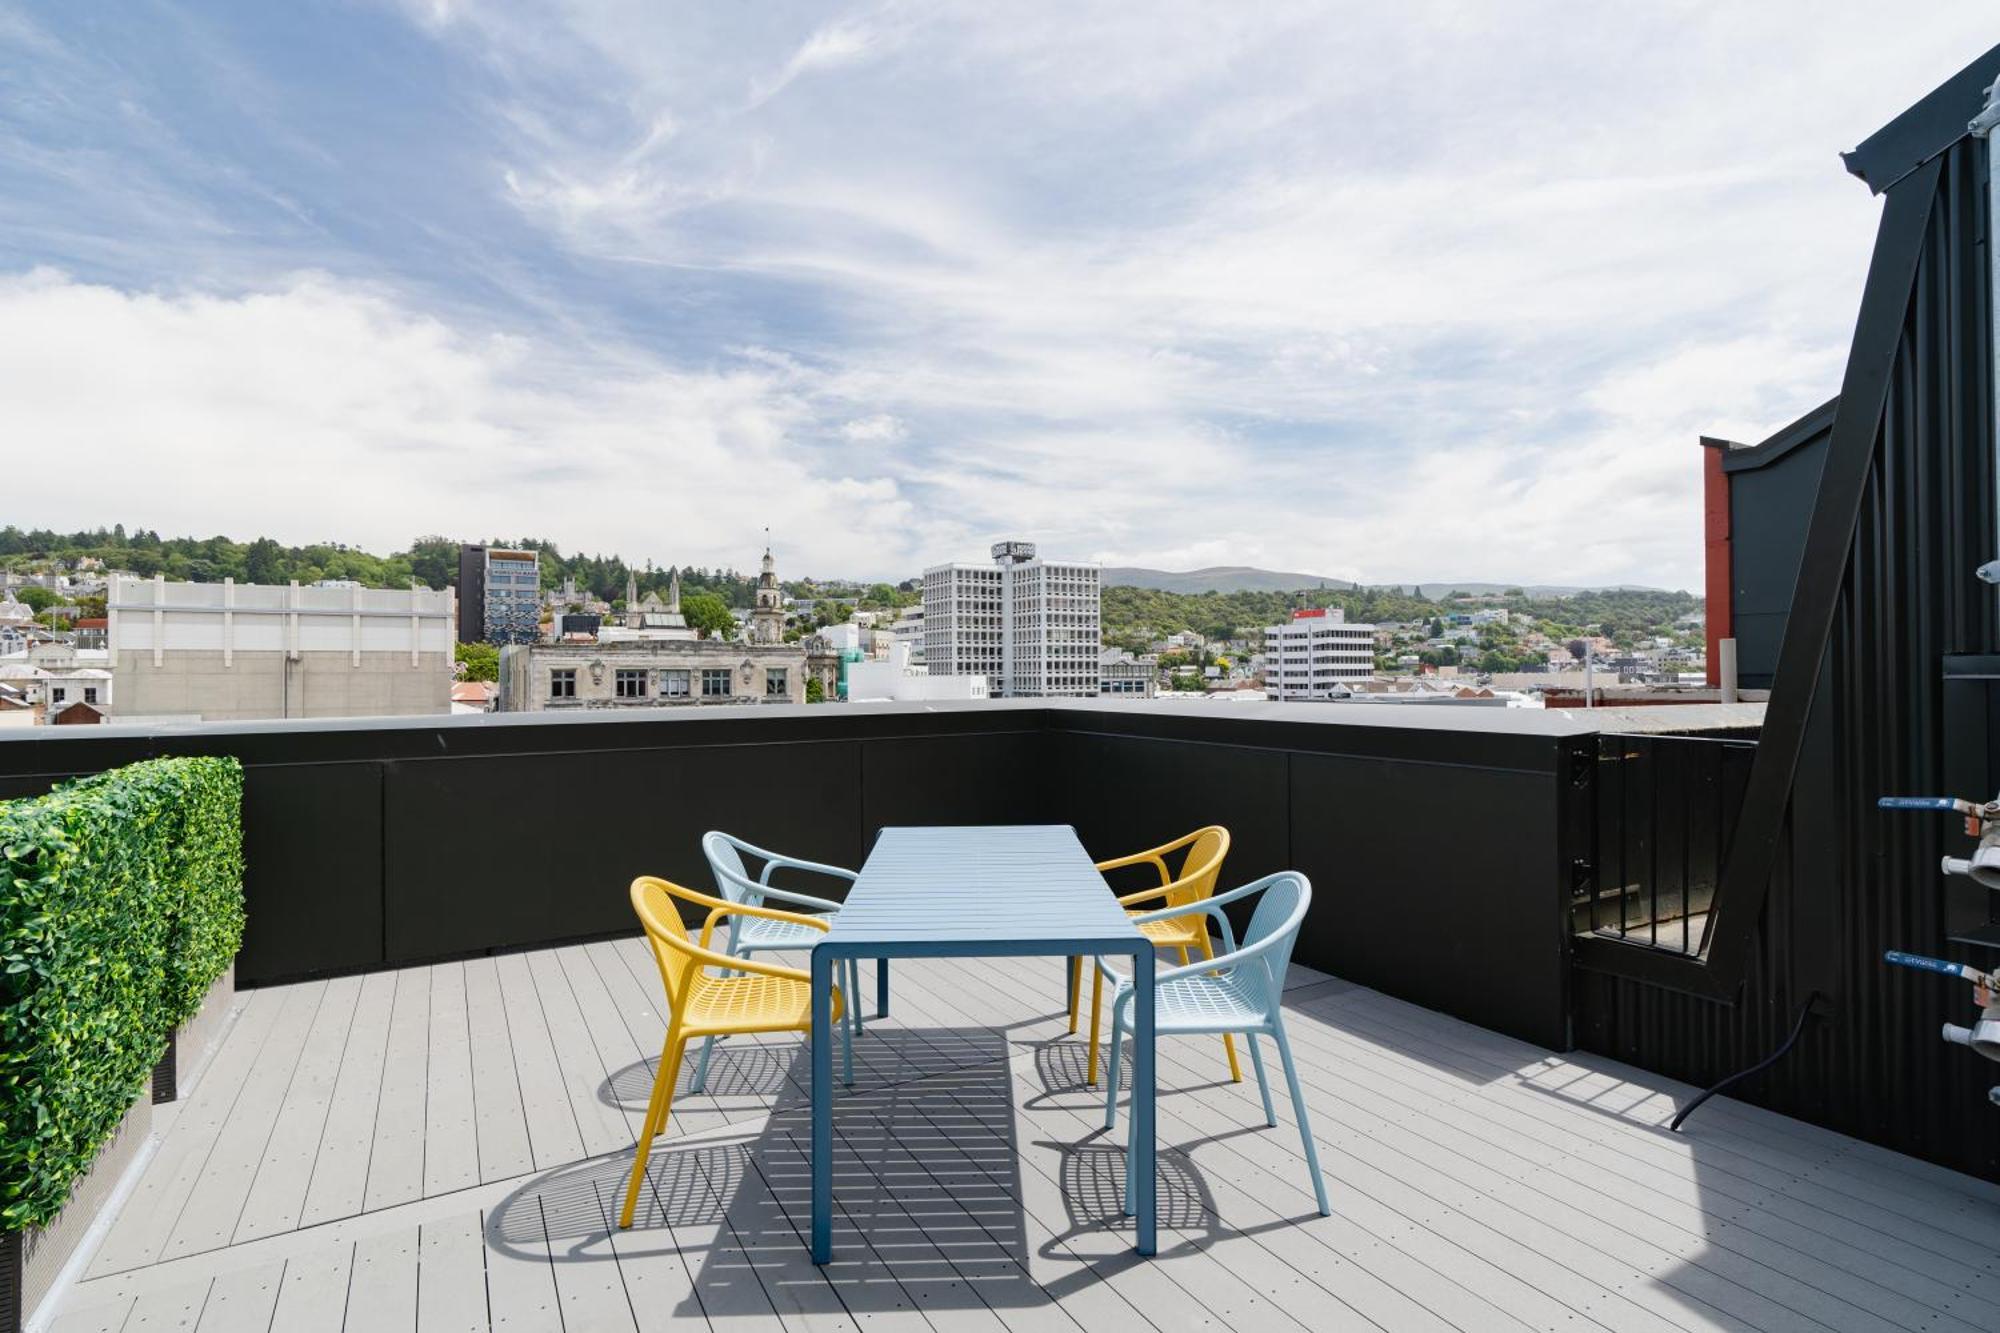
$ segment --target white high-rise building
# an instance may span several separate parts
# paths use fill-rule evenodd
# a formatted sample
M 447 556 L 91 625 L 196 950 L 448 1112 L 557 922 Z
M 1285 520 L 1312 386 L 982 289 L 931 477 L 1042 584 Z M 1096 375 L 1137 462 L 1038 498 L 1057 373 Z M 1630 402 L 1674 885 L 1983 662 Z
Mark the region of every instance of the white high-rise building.
M 1099 656 L 1101 648 L 1101 573 L 1096 565 L 1039 560 L 1033 543 L 1011 541 L 994 544 L 991 565 L 957 563 L 929 568 L 923 576 L 925 661 L 932 676 L 985 675 L 991 696 L 1032 697 L 1062 696 L 1095 697 L 1099 692 Z
M 1268 697 L 1283 701 L 1328 698 L 1334 687 L 1372 678 L 1375 665 L 1375 625 L 1346 624 L 1344 610 L 1334 608 L 1295 611 L 1289 623 L 1267 627 L 1264 633 L 1265 680 Z

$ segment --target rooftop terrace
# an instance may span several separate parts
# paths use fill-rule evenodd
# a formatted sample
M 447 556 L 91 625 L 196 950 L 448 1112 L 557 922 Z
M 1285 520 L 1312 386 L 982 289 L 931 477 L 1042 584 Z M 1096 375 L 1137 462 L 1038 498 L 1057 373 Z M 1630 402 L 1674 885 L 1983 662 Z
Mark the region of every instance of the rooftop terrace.
M 1335 1213 L 1317 1217 L 1287 1111 L 1277 1129 L 1262 1126 L 1253 1083 L 1233 1084 L 1208 1040 L 1161 1041 L 1160 1256 L 1139 1260 L 1118 1205 L 1121 1153 L 1100 1128 L 1101 1099 L 1082 1085 L 1083 1045 L 1054 1006 L 1057 984 L 1019 986 L 1020 961 L 900 964 L 896 1012 L 863 1035 L 856 1086 L 836 1103 L 836 1262 L 819 1270 L 808 1260 L 805 1059 L 796 1039 L 735 1040 L 717 1049 L 709 1094 L 680 1096 L 634 1230 L 607 1226 L 626 1175 L 663 1031 L 657 975 L 641 941 L 629 938 L 264 988 L 241 995 L 231 1026 L 54 1319 L 57 1332 L 700 1328 L 1075 1329 L 1900 1329 L 1973 1333 L 2000 1323 L 2000 1188 L 1752 1107 L 1714 1101 L 1682 1136 L 1663 1127 L 1690 1088 L 1595 1056 L 1561 1056 L 1306 968 L 1294 968 L 1286 1000 Z

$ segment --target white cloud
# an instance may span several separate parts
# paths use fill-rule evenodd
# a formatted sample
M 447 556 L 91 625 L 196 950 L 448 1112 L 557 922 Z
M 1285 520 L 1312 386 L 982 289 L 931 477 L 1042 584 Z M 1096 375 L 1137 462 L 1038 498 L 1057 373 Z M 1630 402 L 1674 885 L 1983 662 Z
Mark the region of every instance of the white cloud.
M 840 425 L 837 432 L 841 438 L 854 443 L 893 443 L 904 439 L 908 433 L 907 425 L 895 416 L 883 412 L 874 415 L 848 421 Z
M 7 225 L 34 207 L 0 195 L 0 239 L 66 237 L 63 217 L 119 218 L 118 273 L 137 269 L 148 215 L 199 241 L 201 262 L 100 286 L 44 277 L 5 288 L 7 302 L 45 302 L 71 334 L 0 369 L 0 418 L 135 459 L 114 471 L 158 482 L 151 440 L 266 482 L 301 534 L 398 543 L 427 528 L 520 530 L 662 560 L 740 561 L 738 532 L 795 532 L 801 569 L 896 577 L 1010 534 L 1122 564 L 1252 563 L 1370 579 L 1699 582 L 1699 434 L 1756 439 L 1834 392 L 1879 207 L 1834 159 L 1990 43 L 1990 11 L 1972 0 L 1928 6 L 1924 23 L 1863 3 L 1657 7 L 1257 4 L 664 7 L 635 0 L 403 2 L 414 32 L 435 44 L 450 114 L 382 170 L 394 209 L 348 253 L 319 233 L 277 241 L 215 211 L 213 181 L 241 179 L 316 220 L 341 201 L 230 161 L 226 142 L 178 128 L 169 162 L 217 162 L 177 190 L 172 169 L 114 173 L 40 144 L 15 150 L 45 180 L 132 180 L 132 197 L 106 211 L 80 183 L 25 232 Z M 258 528 L 248 491 L 185 499 L 192 527 Z M 34 64 L 52 106 L 91 82 L 75 48 Z M 405 222 L 437 243 L 403 254 L 364 249 Z M 387 501 L 314 511 L 315 498 L 365 494 L 360 477 L 382 478 Z M 159 525 L 142 486 L 124 520 Z M 310 441 L 298 460 L 247 441 Z M 0 115 L 0 186 L 12 149 Z
M 66 529 L 122 521 L 176 534 L 273 535 L 291 541 L 338 539 L 386 551 L 433 530 L 466 537 L 544 535 L 571 549 L 624 552 L 628 559 L 750 567 L 767 524 L 793 559 L 819 568 L 873 566 L 884 540 L 908 524 L 911 509 L 893 478 L 815 469 L 790 440 L 807 411 L 798 385 L 767 369 L 685 373 L 660 367 L 603 371 L 554 347 L 451 327 L 377 293 L 309 274 L 273 291 L 233 298 L 125 293 L 41 271 L 0 280 L 0 438 L 36 441 L 38 458 L 71 461 L 16 519 Z

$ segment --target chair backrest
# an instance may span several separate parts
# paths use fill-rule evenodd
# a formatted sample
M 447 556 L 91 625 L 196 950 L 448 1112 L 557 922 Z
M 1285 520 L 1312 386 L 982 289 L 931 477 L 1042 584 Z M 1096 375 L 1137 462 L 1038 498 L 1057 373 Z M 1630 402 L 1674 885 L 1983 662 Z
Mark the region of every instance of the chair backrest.
M 678 1012 L 703 972 L 701 963 L 694 953 L 695 944 L 681 918 L 678 904 L 685 902 L 711 911 L 728 904 L 656 877 L 642 876 L 631 882 L 630 899 L 647 937 L 662 978 L 670 1011 Z
M 1307 878 L 1297 871 L 1283 871 L 1267 877 L 1240 945 L 1246 949 L 1267 940 L 1276 940 L 1267 951 L 1242 966 L 1263 968 L 1269 1002 L 1274 1006 L 1280 1003 L 1289 961 L 1300 929 L 1311 904 L 1312 890 Z
M 711 831 L 703 836 L 702 847 L 721 897 L 732 903 L 754 906 L 762 906 L 763 894 L 757 890 L 756 881 L 748 872 L 742 857 L 742 849 L 750 845 L 722 831 Z
M 1230 836 L 1226 828 L 1219 826 L 1207 826 L 1188 836 L 1186 851 L 1173 887 L 1164 896 L 1165 906 L 1181 907 L 1207 899 L 1214 893 L 1222 864 L 1230 848 Z

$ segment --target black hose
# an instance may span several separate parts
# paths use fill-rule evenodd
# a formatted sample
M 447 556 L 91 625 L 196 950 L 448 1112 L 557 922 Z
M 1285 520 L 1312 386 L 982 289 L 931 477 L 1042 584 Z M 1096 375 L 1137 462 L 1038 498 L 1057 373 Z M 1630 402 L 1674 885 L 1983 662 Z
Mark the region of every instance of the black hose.
M 1669 1127 L 1671 1132 L 1678 1132 L 1683 1122 L 1708 1099 L 1739 1081 L 1768 1069 L 1788 1054 L 1800 1037 L 1814 1005 L 1820 997 L 1816 990 L 1809 994 L 1788 1037 L 1775 1052 L 1756 1064 L 1729 1076 L 1702 1092 L 1676 1114 Z

